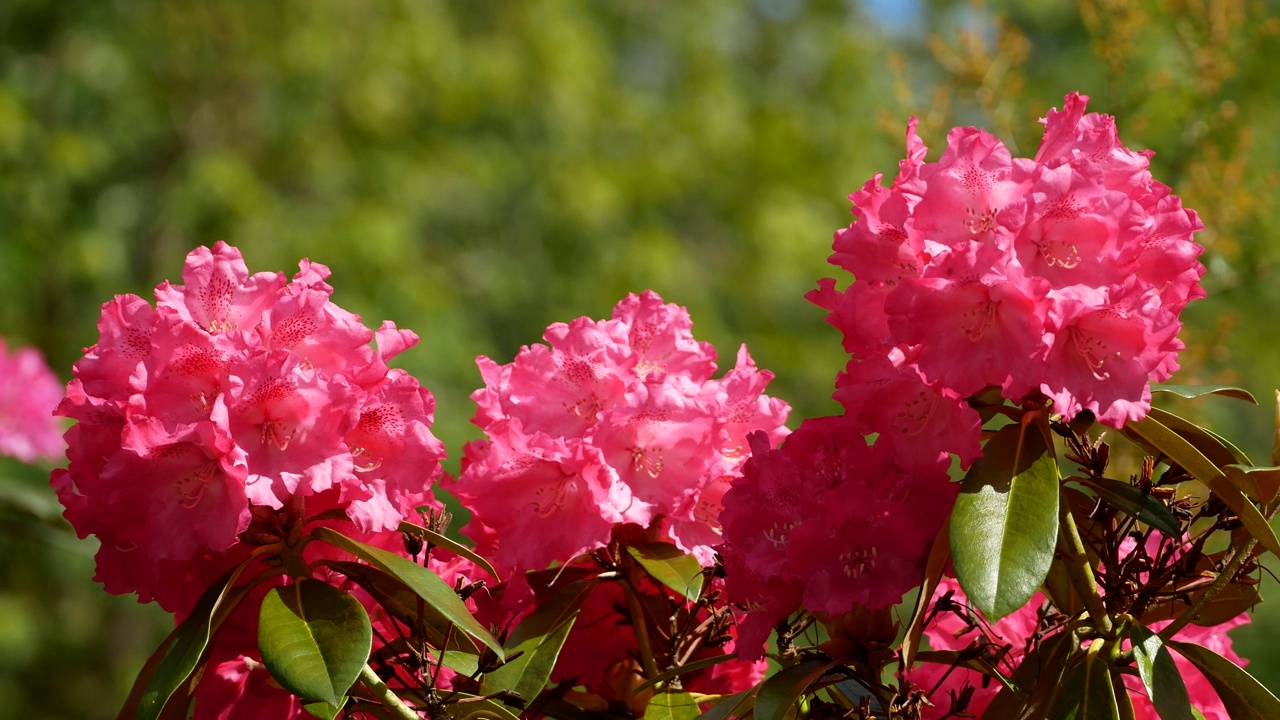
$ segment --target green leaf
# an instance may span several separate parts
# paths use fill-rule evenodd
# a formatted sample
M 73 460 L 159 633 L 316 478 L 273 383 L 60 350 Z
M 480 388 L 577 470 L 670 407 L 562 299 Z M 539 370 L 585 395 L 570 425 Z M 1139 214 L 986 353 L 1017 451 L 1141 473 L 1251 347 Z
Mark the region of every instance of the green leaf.
M 1092 663 L 1088 658 L 1073 667 L 1067 674 L 1056 703 L 1048 718 L 1052 720 L 1119 720 L 1119 714 L 1109 669 L 1104 661 L 1094 658 Z
M 1238 387 L 1222 385 L 1194 386 L 1186 385 L 1163 384 L 1150 387 L 1153 393 L 1166 392 L 1188 399 L 1193 399 L 1208 395 L 1218 395 L 1242 400 L 1257 405 L 1259 401 L 1248 391 Z
M 1167 411 L 1152 407 L 1148 415 L 1180 435 L 1212 461 L 1220 467 L 1227 465 L 1240 463 L 1253 465 L 1246 454 L 1232 443 L 1211 430 Z
M 518 716 L 501 703 L 485 698 L 454 691 L 448 694 L 452 701 L 444 706 L 446 713 L 456 720 L 502 720 L 521 720 Z
M 304 700 L 321 701 L 338 707 L 368 659 L 372 644 L 372 629 L 367 613 L 355 597 L 320 580 L 304 578 L 291 585 L 273 588 L 263 600 L 259 617 L 258 641 L 264 664 L 281 686 Z
M 983 456 L 974 463 L 965 478 L 951 516 L 950 545 L 956 576 L 971 601 L 992 623 L 1020 608 L 1039 589 L 1052 563 L 1058 531 L 1059 484 L 1057 466 L 1043 433 L 1032 424 L 1007 425 L 987 442 Z
M 401 532 L 412 534 L 422 539 L 428 543 L 442 548 L 472 562 L 492 576 L 495 580 L 500 579 L 497 572 L 487 560 L 469 548 L 443 535 L 416 524 L 402 521 L 398 529 Z
M 809 659 L 782 670 L 764 681 L 757 694 L 754 706 L 754 714 L 757 720 L 782 720 L 788 712 L 815 682 L 825 675 L 837 663 L 829 660 Z
M 702 573 L 703 569 L 695 557 L 685 553 L 674 545 L 667 543 L 656 542 L 643 545 L 627 545 L 627 551 L 645 570 L 654 579 L 692 602 L 696 602 L 701 593 L 703 581 Z
M 411 589 L 397 579 L 373 566 L 353 561 L 327 561 L 327 565 L 352 580 L 368 593 L 391 615 L 423 636 L 431 647 L 445 651 L 444 660 L 446 666 L 465 675 L 470 675 L 475 671 L 480 650 L 465 633 L 450 631 L 454 624 L 441 613 L 423 600 Z
M 564 643 L 576 620 L 578 614 L 589 595 L 597 586 L 593 583 L 579 581 L 571 584 L 543 602 L 512 631 L 505 645 L 507 656 L 521 654 L 484 677 L 481 690 L 482 694 L 491 694 L 503 690 L 512 690 L 527 700 L 532 700 L 546 685 Z
M 752 687 L 734 694 L 721 700 L 710 708 L 701 716 L 701 720 L 729 720 L 729 718 L 740 718 L 744 716 L 752 705 L 760 685 L 756 685 Z
M 501 644 L 476 620 L 454 590 L 430 570 L 408 559 L 384 550 L 366 545 L 346 537 L 329 528 L 321 527 L 313 531 L 315 536 L 362 559 L 402 582 L 453 623 L 492 649 L 500 659 L 505 657 Z
M 1130 626 L 1129 632 L 1135 663 L 1148 695 L 1161 720 L 1193 720 L 1190 701 L 1185 685 L 1170 653 L 1158 635 L 1143 626 L 1134 624 Z
M 654 694 L 651 698 L 643 716 L 643 720 L 695 720 L 701 716 L 701 710 L 691 694 L 687 692 L 663 692 Z
M 1166 645 L 1177 651 L 1194 665 L 1201 672 L 1214 688 L 1232 720 L 1273 720 L 1280 717 L 1280 701 L 1246 671 L 1234 663 L 1213 651 L 1198 644 L 1176 641 L 1167 641 Z
M 1266 520 L 1258 510 L 1225 475 L 1221 469 L 1209 460 L 1186 440 L 1149 415 L 1140 422 L 1127 424 L 1124 429 L 1135 434 L 1160 451 L 1205 485 L 1227 505 L 1238 517 L 1246 530 L 1268 550 L 1280 557 L 1280 542 Z
M 176 627 L 147 662 L 119 715 L 119 720 L 130 716 L 129 709 L 136 703 L 136 713 L 131 714 L 139 720 L 155 720 L 161 716 L 167 703 L 199 666 L 213 631 L 220 625 L 219 617 L 224 618 L 242 600 L 249 588 L 238 588 L 233 585 L 249 562 L 247 561 L 211 585 L 201 596 L 186 619 Z M 134 697 L 142 687 L 141 693 Z
M 1177 538 L 1182 535 L 1178 522 L 1167 507 L 1156 498 L 1130 483 L 1107 478 L 1073 477 L 1069 480 L 1090 488 L 1100 497 L 1118 509 L 1171 537 Z
M 303 709 L 309 714 L 322 720 L 334 720 L 341 710 L 341 706 L 345 704 L 345 697 L 340 699 L 340 703 L 337 706 L 321 701 L 312 702 L 303 704 Z
M 706 658 L 690 662 L 673 669 L 660 673 L 646 680 L 635 688 L 632 692 L 633 697 L 646 689 L 664 682 L 668 680 L 711 667 L 726 662 L 737 660 L 737 654 L 731 653 Z

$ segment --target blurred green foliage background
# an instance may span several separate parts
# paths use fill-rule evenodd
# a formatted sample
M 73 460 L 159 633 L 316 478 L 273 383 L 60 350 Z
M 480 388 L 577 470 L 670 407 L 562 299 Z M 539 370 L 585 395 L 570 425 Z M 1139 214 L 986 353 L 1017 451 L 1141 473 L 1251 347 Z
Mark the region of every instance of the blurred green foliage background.
M 778 373 L 770 392 L 794 403 L 793 421 L 838 411 L 829 395 L 844 358 L 837 334 L 801 296 L 825 275 L 832 232 L 850 221 L 846 196 L 876 171 L 894 175 L 908 115 L 917 115 L 935 160 L 953 124 L 983 124 L 1023 156 L 1035 153 L 1042 115 L 1073 89 L 1092 96 L 1090 109 L 1115 115 L 1127 145 L 1157 150 L 1152 171 L 1204 217 L 1208 298 L 1188 308 L 1183 382 L 1234 382 L 1265 399 L 1259 409 L 1216 398 L 1174 410 L 1198 413 L 1262 462 L 1271 450 L 1271 391 L 1280 381 L 1280 344 L 1274 341 L 1280 232 L 1274 222 L 1280 157 L 1280 23 L 1277 0 L 1010 0 L 973 3 L 948 0 L 498 1 L 211 0 L 193 4 L 119 0 L 6 0 L 0 4 L 0 336 L 40 347 L 64 379 L 83 348 L 96 340 L 97 307 L 116 293 L 141 293 L 179 274 L 188 250 L 221 239 L 242 248 L 251 270 L 292 270 L 303 256 L 332 267 L 336 301 L 374 325 L 386 318 L 419 332 L 423 342 L 400 361 L 438 396 L 437 431 L 455 458 L 470 437 L 476 354 L 507 362 L 551 322 L 608 314 L 624 293 L 649 288 L 691 309 L 699 338 L 713 342 L 727 361 L 745 341 L 760 365 Z M 139 666 L 168 628 L 160 610 L 106 595 L 91 581 L 93 545 L 64 528 L 44 470 L 0 463 L 0 718 L 111 718 Z M 1272 643 L 1280 609 L 1264 603 L 1254 625 L 1234 634 L 1258 677 L 1280 690 L 1280 644 Z

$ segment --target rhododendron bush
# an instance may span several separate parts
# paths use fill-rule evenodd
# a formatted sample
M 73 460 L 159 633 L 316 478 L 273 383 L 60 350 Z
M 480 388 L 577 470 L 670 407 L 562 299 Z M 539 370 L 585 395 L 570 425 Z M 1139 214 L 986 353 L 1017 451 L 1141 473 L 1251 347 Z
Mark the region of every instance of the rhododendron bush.
M 554 323 L 506 364 L 481 356 L 473 422 L 485 435 L 461 448 L 458 477 L 443 478 L 431 391 L 387 362 L 418 340 L 388 321 L 375 331 L 331 301 L 330 269 L 304 259 L 295 275 L 250 272 L 238 250 L 223 243 L 191 252 L 179 284 L 161 283 L 153 300 L 122 295 L 102 305 L 98 339 L 78 363 L 55 414 L 76 421 L 65 434 L 69 464 L 51 477 L 73 527 L 98 539 L 97 578 L 110 593 L 132 593 L 175 614 L 176 627 L 139 675 L 121 718 L 427 717 L 882 718 L 1280 718 L 1280 702 L 1247 674 L 1227 635 L 1257 602 L 1259 556 L 1280 551 L 1268 521 L 1280 507 L 1280 449 L 1260 466 L 1216 433 L 1153 405 L 1158 393 L 1255 401 L 1238 388 L 1162 385 L 1177 369 L 1182 308 L 1202 295 L 1198 216 L 1149 173 L 1150 153 L 1126 149 L 1110 116 L 1084 112 L 1087 99 L 1074 93 L 1044 119 L 1045 135 L 1034 158 L 1018 158 L 985 130 L 957 127 L 934 162 L 911 120 L 897 177 L 875 176 L 851 196 L 854 223 L 836 233 L 831 260 L 844 277 L 822 280 L 807 296 L 842 334 L 849 363 L 833 380 L 844 414 L 787 424 L 790 406 L 765 392 L 773 374 L 757 367 L 744 345 L 724 370 L 685 308 L 648 291 L 623 297 L 607 318 Z M 443 487 L 471 513 L 460 543 L 434 487 Z M 6 453 L 45 452 L 44 445 L 9 445 L 9 429 L 0 438 Z

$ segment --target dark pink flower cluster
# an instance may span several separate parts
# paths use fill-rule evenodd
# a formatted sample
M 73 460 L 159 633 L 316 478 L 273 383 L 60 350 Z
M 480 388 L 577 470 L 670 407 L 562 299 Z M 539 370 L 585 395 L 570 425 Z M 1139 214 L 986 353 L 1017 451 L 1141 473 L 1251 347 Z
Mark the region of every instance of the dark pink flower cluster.
M 710 565 L 719 538 L 719 501 L 747 457 L 746 434 L 761 429 L 772 443 L 784 436 L 788 404 L 762 394 L 773 373 L 758 370 L 743 346 L 738 353 L 736 366 L 721 378 L 714 378 L 716 353 L 710 345 L 694 340 L 688 311 L 649 292 L 629 295 L 616 306 L 611 320 L 583 318 L 550 326 L 543 337 L 547 344 L 523 347 L 513 362 L 502 366 L 484 356 L 477 360 L 486 386 L 472 395 L 478 406 L 473 422 L 485 431 L 487 439 L 466 445 L 461 476 L 451 489 L 475 515 L 465 531 L 480 543 L 482 552 L 513 570 L 540 569 L 608 544 L 615 524 L 633 523 L 646 528 L 662 522 L 661 536 Z
M 189 254 L 180 286 L 163 283 L 155 289 L 156 306 L 135 295 L 118 296 L 102 307 L 99 340 L 77 364 L 58 414 L 79 421 L 66 434 L 70 467 L 51 478 L 69 519 L 80 535 L 99 537 L 98 577 L 112 593 L 137 592 L 141 600 L 156 599 L 164 608 L 181 613 L 208 582 L 248 553 L 238 538 L 256 523 L 280 522 L 281 516 L 298 520 L 338 508 L 364 533 L 393 529 L 425 501 L 444 454 L 442 445 L 430 432 L 435 400 L 411 375 L 388 367 L 385 360 L 416 343 L 418 337 L 387 322 L 375 333 L 362 325 L 359 317 L 331 303 L 327 267 L 304 260 L 291 282 L 283 273 L 249 274 L 239 250 L 222 243 Z
M 52 413 L 63 397 L 61 383 L 45 362 L 38 350 L 27 347 L 19 348 L 10 353 L 4 340 L 0 337 L 0 454 L 16 458 L 24 462 L 55 461 L 63 454 L 62 430 Z
M 739 654 L 758 658 L 771 628 L 802 607 L 827 616 L 838 616 L 856 605 L 876 610 L 899 602 L 903 594 L 919 584 L 925 549 L 950 510 L 959 488 L 940 466 L 927 473 L 900 465 L 895 445 L 883 437 L 870 447 L 860 428 L 846 416 L 808 419 L 776 450 L 770 450 L 766 437 L 751 435 L 752 451 L 741 476 L 724 496 L 722 554 L 729 598 L 749 610 L 740 625 Z
M 1053 411 L 1069 418 L 1086 408 L 1111 427 L 1139 419 L 1149 410 L 1150 383 L 1162 381 L 1177 369 L 1179 314 L 1188 301 L 1202 297 L 1200 251 L 1191 235 L 1203 227 L 1197 216 L 1148 171 L 1150 151 L 1134 152 L 1121 145 L 1112 116 L 1084 112 L 1087 98 L 1074 93 L 1045 119 L 1045 135 L 1034 159 L 1014 158 L 1003 144 L 979 128 L 956 128 L 939 162 L 923 162 L 927 150 L 909 123 L 906 156 L 892 185 L 883 187 L 879 173 L 850 197 L 856 222 L 836 234 L 831 262 L 853 274 L 857 280 L 842 292 L 827 278 L 809 299 L 830 311 L 829 321 L 842 331 L 851 360 L 835 395 L 869 432 L 888 432 L 902 439 L 899 450 L 927 464 L 951 451 L 967 463 L 978 454 L 977 417 L 963 400 L 991 386 L 1015 402 L 1036 394 L 1051 399 Z

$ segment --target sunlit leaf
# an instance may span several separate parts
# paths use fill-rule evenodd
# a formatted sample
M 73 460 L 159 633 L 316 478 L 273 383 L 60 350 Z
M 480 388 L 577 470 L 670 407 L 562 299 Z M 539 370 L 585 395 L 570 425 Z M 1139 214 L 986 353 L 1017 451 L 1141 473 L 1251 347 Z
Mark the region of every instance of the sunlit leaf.
M 401 521 L 399 531 L 414 535 L 433 545 L 440 547 L 471 562 L 484 570 L 495 579 L 500 579 L 496 571 L 489 561 L 465 546 L 441 534 L 416 524 L 405 521 Z
M 1253 465 L 1246 454 L 1231 442 L 1210 429 L 1159 408 L 1152 408 L 1147 415 L 1180 435 L 1219 467 L 1239 463 Z
M 643 715 L 643 720 L 694 720 L 701 716 L 701 710 L 692 696 L 687 692 L 661 692 L 653 695 L 650 700 Z
M 453 692 L 448 695 L 452 701 L 444 706 L 446 713 L 454 720 L 520 720 L 517 714 L 512 712 L 507 706 L 489 699 L 458 692 Z
M 341 710 L 341 705 L 345 704 L 345 698 L 342 698 L 337 706 L 321 701 L 305 703 L 303 706 L 304 711 L 313 716 L 322 720 L 334 720 Z
M 1069 478 L 1074 482 L 1087 486 L 1103 499 L 1116 508 L 1171 537 L 1177 538 L 1181 537 L 1181 529 L 1177 520 L 1165 504 L 1148 493 L 1130 483 L 1108 478 L 1094 478 L 1081 476 Z
M 741 718 L 752 708 L 755 697 L 761 685 L 756 685 L 748 689 L 738 692 L 717 702 L 702 715 L 702 720 L 729 720 L 729 718 Z
M 1053 559 L 1058 530 L 1059 485 L 1057 467 L 1043 434 L 1036 427 L 1025 424 L 1005 426 L 986 443 L 983 456 L 976 461 L 966 476 L 951 516 L 950 546 L 956 575 L 970 601 L 993 622 L 1020 608 L 1041 587 Z
M 259 617 L 258 641 L 263 663 L 283 688 L 305 700 L 316 700 L 338 706 L 368 660 L 372 642 L 372 629 L 367 613 L 355 597 L 320 580 L 304 578 L 291 585 L 274 588 L 264 598 Z
M 329 528 L 321 527 L 313 531 L 317 537 L 358 557 L 401 581 L 457 626 L 495 651 L 500 658 L 505 657 L 501 644 L 477 621 L 453 589 L 427 568 L 398 555 L 352 540 Z
M 514 691 L 527 700 L 534 698 L 546 684 L 565 641 L 584 603 L 596 585 L 588 582 L 578 581 L 564 588 L 560 592 L 544 601 L 512 631 L 505 645 L 508 657 L 522 653 L 493 672 L 486 674 L 482 686 L 482 693 L 489 694 L 504 690 Z
M 1149 416 L 1141 421 L 1127 425 L 1126 430 L 1134 433 L 1159 450 L 1198 480 L 1203 483 L 1235 513 L 1247 531 L 1264 547 L 1275 554 L 1280 555 L 1280 542 L 1266 520 L 1258 510 L 1224 474 L 1222 470 L 1210 461 L 1186 440 Z
M 1193 399 L 1209 395 L 1218 395 L 1242 400 L 1257 405 L 1258 401 L 1250 392 L 1242 388 L 1232 386 L 1220 385 L 1195 386 L 1168 384 L 1161 384 L 1150 387 L 1153 393 L 1163 392 L 1170 393 L 1188 399 Z
M 390 614 L 415 632 L 420 633 L 431 647 L 446 650 L 444 658 L 445 666 L 469 676 L 476 668 L 476 658 L 481 652 L 465 632 L 450 632 L 452 622 L 402 582 L 374 566 L 352 561 L 328 561 L 326 565 L 351 579 L 363 589 Z
M 1166 642 L 1167 646 L 1175 650 L 1192 663 L 1201 672 L 1214 688 L 1232 720 L 1273 720 L 1280 717 L 1280 701 L 1245 670 L 1217 653 L 1198 644 L 1170 640 Z
M 703 581 L 702 574 L 703 569 L 695 557 L 684 552 L 673 544 L 657 542 L 643 545 L 628 545 L 627 549 L 630 554 L 645 570 L 651 577 L 691 602 L 696 601 L 701 593 Z
M 730 653 L 728 654 L 718 655 L 690 662 L 673 669 L 663 672 L 645 680 L 632 691 L 633 696 L 637 695 L 647 689 L 675 678 L 712 667 L 724 663 L 738 660 L 736 654 Z
M 1193 720 L 1189 697 L 1183 680 L 1170 653 L 1158 635 L 1140 625 L 1131 625 L 1129 631 L 1135 665 L 1152 704 L 1162 720 Z
M 782 720 L 787 713 L 808 690 L 816 682 L 836 664 L 834 661 L 811 659 L 782 670 L 764 681 L 755 698 L 754 713 L 757 720 Z

